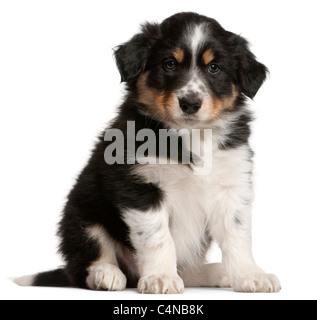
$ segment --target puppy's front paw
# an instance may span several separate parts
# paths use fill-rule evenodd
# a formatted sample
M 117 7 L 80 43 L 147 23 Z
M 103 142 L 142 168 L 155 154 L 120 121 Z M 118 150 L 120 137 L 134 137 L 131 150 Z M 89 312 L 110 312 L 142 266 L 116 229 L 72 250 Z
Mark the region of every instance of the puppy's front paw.
M 234 291 L 241 292 L 278 292 L 281 290 L 281 286 L 279 281 L 277 277 L 276 276 L 272 274 L 260 273 L 254 273 L 256 274 L 252 274 L 245 276 L 238 280 L 234 281 L 233 286 Z
M 105 263 L 100 265 L 94 266 L 89 269 L 89 274 L 86 281 L 89 288 L 93 290 L 119 291 L 125 290 L 127 282 L 126 276 L 122 272 L 117 266 Z
M 184 292 L 184 284 L 182 279 L 177 275 L 173 276 L 163 275 L 155 275 L 141 278 L 138 284 L 138 291 L 143 294 L 179 294 Z

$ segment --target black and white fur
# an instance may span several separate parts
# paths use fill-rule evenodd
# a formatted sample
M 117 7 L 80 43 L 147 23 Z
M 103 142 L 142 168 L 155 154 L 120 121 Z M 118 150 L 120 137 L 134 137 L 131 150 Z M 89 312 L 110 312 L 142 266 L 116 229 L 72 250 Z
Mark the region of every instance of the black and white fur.
M 119 109 L 118 115 L 109 127 L 119 129 L 126 135 L 126 121 L 135 121 L 137 130 L 149 128 L 156 132 L 164 128 L 213 129 L 212 152 L 212 172 L 207 175 L 195 175 L 191 166 L 181 164 L 107 165 L 104 160 L 104 152 L 109 143 L 101 136 L 87 165 L 80 175 L 68 198 L 59 227 L 60 250 L 65 262 L 64 268 L 31 276 L 19 278 L 14 281 L 20 285 L 78 287 L 96 290 L 123 290 L 127 287 L 137 287 L 140 293 L 183 293 L 184 286 L 231 287 L 236 291 L 249 292 L 276 292 L 280 290 L 280 284 L 276 276 L 266 273 L 255 264 L 251 250 L 251 217 L 253 197 L 252 174 L 253 169 L 252 152 L 248 143 L 252 114 L 246 104 L 246 97 L 253 98 L 265 79 L 267 70 L 265 66 L 257 61 L 249 49 L 245 39 L 222 28 L 215 20 L 193 13 L 181 13 L 167 19 L 161 24 L 145 24 L 140 33 L 116 49 L 115 54 L 118 67 L 127 89 L 125 101 Z M 206 255 L 213 239 L 222 249 L 223 262 L 219 264 L 206 264 Z

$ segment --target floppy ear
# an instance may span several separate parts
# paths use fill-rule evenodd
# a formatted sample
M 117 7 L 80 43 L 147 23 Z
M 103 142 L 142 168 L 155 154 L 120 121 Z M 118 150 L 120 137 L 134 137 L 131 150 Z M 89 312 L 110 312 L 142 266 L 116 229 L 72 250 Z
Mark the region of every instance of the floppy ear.
M 250 98 L 253 99 L 265 80 L 268 72 L 268 70 L 264 64 L 257 62 L 255 55 L 250 51 L 248 41 L 242 37 L 232 33 L 231 33 L 230 40 L 234 46 L 233 51 L 235 52 L 235 56 L 237 60 L 238 67 L 237 74 L 237 79 L 243 93 Z
M 150 51 L 154 41 L 157 36 L 159 28 L 159 25 L 155 24 L 151 24 L 147 23 L 142 28 L 142 33 L 136 35 L 129 41 L 124 44 L 117 47 L 114 51 L 115 56 L 118 69 L 121 75 L 121 82 L 128 82 L 134 79 L 140 75 L 144 70 L 148 60 Z

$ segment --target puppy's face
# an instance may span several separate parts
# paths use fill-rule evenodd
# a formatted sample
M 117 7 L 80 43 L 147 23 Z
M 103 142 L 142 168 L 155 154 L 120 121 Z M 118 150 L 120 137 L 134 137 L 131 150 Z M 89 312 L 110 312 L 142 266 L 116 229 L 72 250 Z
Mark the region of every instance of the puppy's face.
M 182 13 L 165 20 L 161 25 L 155 24 L 146 24 L 143 28 L 143 32 L 137 35 L 131 40 L 117 49 L 116 54 L 117 64 L 123 81 L 128 83 L 136 92 L 137 100 L 142 106 L 144 113 L 160 121 L 176 124 L 184 127 L 191 126 L 208 125 L 226 111 L 234 108 L 236 99 L 243 94 L 248 97 L 253 98 L 267 76 L 265 66 L 256 61 L 254 55 L 249 51 L 247 41 L 239 36 L 224 30 L 215 20 L 192 13 Z

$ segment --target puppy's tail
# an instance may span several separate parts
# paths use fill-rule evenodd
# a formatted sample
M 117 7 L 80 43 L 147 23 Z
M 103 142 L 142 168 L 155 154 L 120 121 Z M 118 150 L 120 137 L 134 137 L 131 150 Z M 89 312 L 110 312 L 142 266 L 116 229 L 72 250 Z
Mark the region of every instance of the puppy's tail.
M 21 286 L 29 286 L 52 287 L 70 287 L 71 285 L 69 280 L 65 271 L 65 269 L 59 269 L 51 271 L 50 271 L 37 274 L 29 276 L 24 276 L 19 278 L 15 278 L 11 280 L 15 283 Z

